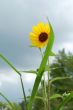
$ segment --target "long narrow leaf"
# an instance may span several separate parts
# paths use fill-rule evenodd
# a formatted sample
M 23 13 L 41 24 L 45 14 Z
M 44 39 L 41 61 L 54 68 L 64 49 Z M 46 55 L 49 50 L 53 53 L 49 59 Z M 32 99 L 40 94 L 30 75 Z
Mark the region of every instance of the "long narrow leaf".
M 29 70 L 25 71 L 21 71 L 19 72 L 28 73 L 33 74 L 37 74 L 37 71 L 33 70 Z
M 57 77 L 52 79 L 51 78 L 50 83 L 52 83 L 56 81 L 61 80 L 70 79 L 70 77 Z
M 6 96 L 4 96 L 0 91 L 0 96 L 2 96 L 7 102 L 12 109 L 12 110 L 16 110 L 14 106 Z
M 50 99 L 51 100 L 58 98 L 63 98 L 63 96 L 59 94 L 55 94 L 51 96 Z
M 14 71 L 20 75 L 22 74 L 9 62 L 1 53 L 0 56 L 10 67 L 14 70 Z
M 54 33 L 51 25 L 50 23 L 51 31 L 48 43 L 45 51 L 44 56 L 40 65 L 37 76 L 35 81 L 31 95 L 28 107 L 28 110 L 31 110 L 32 109 L 32 105 L 37 91 L 42 77 L 43 73 L 44 72 L 47 61 L 49 55 L 52 49 L 53 44 L 54 40 Z
M 1 54 L 0 53 L 0 57 L 12 68 L 19 76 L 20 74 L 20 78 L 22 89 L 23 93 L 25 102 L 26 104 L 26 98 L 24 88 L 22 79 L 21 74 L 9 61 Z
M 56 54 L 55 53 L 51 51 L 49 56 L 56 56 Z
M 35 96 L 35 99 L 39 99 L 43 101 L 44 100 L 43 97 L 39 96 Z M 29 99 L 31 97 L 29 96 L 26 98 Z
M 73 92 L 71 92 L 62 102 L 57 109 L 58 110 L 63 110 L 64 106 L 73 98 Z

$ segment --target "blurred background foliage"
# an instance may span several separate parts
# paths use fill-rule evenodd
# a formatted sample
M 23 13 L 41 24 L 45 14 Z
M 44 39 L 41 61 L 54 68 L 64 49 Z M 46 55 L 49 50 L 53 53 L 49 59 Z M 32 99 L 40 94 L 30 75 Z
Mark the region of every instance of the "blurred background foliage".
M 51 80 L 52 78 L 61 77 L 70 77 L 69 79 L 67 78 L 68 79 L 58 80 L 54 81 L 51 85 L 51 95 L 56 94 L 54 93 L 59 94 L 61 94 L 63 98 L 67 96 L 65 95 L 69 93 L 72 91 L 73 91 L 73 54 L 70 52 L 66 53 L 64 49 L 60 51 L 59 51 L 57 55 L 56 55 L 54 60 L 52 64 L 50 65 L 51 71 Z M 33 110 L 44 110 L 44 104 L 42 99 L 40 98 L 35 98 L 35 100 L 33 104 Z M 50 110 L 56 110 L 55 108 L 60 104 L 63 99 L 60 97 L 58 98 L 57 98 L 53 100 L 51 100 L 51 107 L 52 109 Z M 7 105 L 9 104 L 0 101 L 0 110 L 11 110 L 11 108 Z M 25 110 L 24 106 L 24 102 L 23 101 L 20 103 L 13 103 L 15 106 L 17 110 Z M 64 110 L 73 110 L 73 100 L 72 98 L 66 106 L 65 104 Z M 43 81 L 42 79 L 42 83 L 37 93 L 37 96 L 42 97 L 43 97 L 43 91 L 42 93 L 43 89 Z M 47 88 L 47 81 L 46 83 L 46 90 Z M 28 103 L 29 99 L 28 101 L 27 99 L 27 105 Z M 47 93 L 48 95 L 48 90 Z
M 52 78 L 61 77 L 70 77 L 69 79 L 67 78 L 68 79 L 58 80 L 54 81 L 51 86 L 51 95 L 56 94 L 54 93 L 63 95 L 63 98 L 64 98 L 66 94 L 71 93 L 69 92 L 73 91 L 73 54 L 69 52 L 67 53 L 66 54 L 64 49 L 60 51 L 59 51 L 55 58 L 55 60 L 53 62 L 50 67 L 51 67 L 51 74 L 50 72 L 51 76 L 51 80 Z M 34 103 L 34 110 L 38 110 L 36 109 L 41 110 L 41 109 L 43 110 L 44 106 L 43 101 L 39 99 L 38 100 L 36 99 Z M 53 100 L 52 99 L 51 104 L 52 110 L 56 110 L 54 109 L 60 104 L 63 99 L 61 98 L 58 98 Z M 73 99 L 71 99 L 68 104 L 64 107 L 64 110 L 73 110 Z M 40 90 L 39 88 L 38 94 L 40 95 L 43 88 L 42 86 Z M 48 90 L 47 93 L 48 95 Z

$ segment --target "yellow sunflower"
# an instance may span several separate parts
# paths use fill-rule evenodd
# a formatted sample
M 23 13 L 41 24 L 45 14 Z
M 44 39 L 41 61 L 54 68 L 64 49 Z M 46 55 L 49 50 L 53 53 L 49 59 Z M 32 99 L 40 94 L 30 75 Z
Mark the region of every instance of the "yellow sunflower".
M 33 46 L 39 48 L 43 48 L 48 42 L 50 31 L 50 27 L 48 23 L 46 24 L 45 24 L 42 22 L 40 22 L 40 24 L 39 22 L 37 26 L 33 26 L 32 31 L 31 33 L 30 31 L 30 38 L 32 45 Z

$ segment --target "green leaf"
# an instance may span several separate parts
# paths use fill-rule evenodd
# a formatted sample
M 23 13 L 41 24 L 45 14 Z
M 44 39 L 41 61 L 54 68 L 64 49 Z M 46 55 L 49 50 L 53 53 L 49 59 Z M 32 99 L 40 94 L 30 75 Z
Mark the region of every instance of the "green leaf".
M 58 110 L 63 110 L 64 106 L 73 98 L 73 92 L 72 92 L 65 98 L 64 99 L 61 103 L 57 109 Z
M 50 69 L 48 65 L 46 65 L 45 70 L 46 71 L 51 71 L 57 69 L 61 68 L 59 67 L 51 68 L 50 66 Z
M 37 96 L 35 96 L 35 99 L 39 99 L 43 101 L 44 100 L 43 97 Z M 27 96 L 27 100 L 28 99 L 32 96 Z
M 46 71 L 50 71 L 50 69 L 48 65 L 46 65 L 45 70 Z
M 28 110 L 31 110 L 32 109 L 32 105 L 36 94 L 40 83 L 41 81 L 42 76 L 44 72 L 45 68 L 48 58 L 49 55 L 52 49 L 53 44 L 54 40 L 54 34 L 51 24 L 49 22 L 51 30 L 49 39 L 45 52 L 41 63 L 39 68 L 37 76 L 35 80 L 35 81 L 31 95 L 28 107 Z
M 14 70 L 14 71 L 20 75 L 22 74 L 9 62 L 1 53 L 0 56 L 10 67 Z
M 56 54 L 55 53 L 51 51 L 49 55 L 50 56 L 56 56 Z
M 0 101 L 0 107 L 3 107 L 3 108 L 7 106 L 6 105 L 5 103 Z M 0 109 L 1 109 L 2 108 L 0 108 Z
M 0 96 L 2 96 L 7 102 L 12 109 L 12 110 L 16 110 L 14 106 L 6 96 L 4 96 L 0 91 Z
M 64 67 L 53 67 L 55 68 L 51 68 L 51 70 L 62 69 Z
M 44 100 L 43 97 L 37 96 L 35 96 L 35 99 L 39 99 L 43 101 Z
M 29 70 L 27 71 L 19 71 L 25 73 L 37 74 L 37 71 L 33 70 Z
M 70 77 L 57 77 L 52 79 L 51 78 L 50 83 L 56 82 L 54 81 L 61 80 L 70 79 Z
M 51 96 L 50 99 L 51 100 L 58 98 L 63 98 L 63 96 L 59 94 L 55 94 Z
M 12 68 L 20 77 L 21 84 L 24 97 L 24 100 L 26 104 L 26 98 L 24 88 L 22 78 L 21 74 L 10 62 L 1 54 L 0 53 L 0 57 Z

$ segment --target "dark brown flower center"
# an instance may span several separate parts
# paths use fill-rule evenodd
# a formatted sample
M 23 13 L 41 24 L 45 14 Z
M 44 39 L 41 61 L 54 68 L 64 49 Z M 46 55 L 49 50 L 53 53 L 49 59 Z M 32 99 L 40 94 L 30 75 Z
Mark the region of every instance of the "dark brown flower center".
M 48 38 L 48 34 L 44 32 L 42 32 L 39 36 L 39 41 L 41 42 L 45 42 Z

